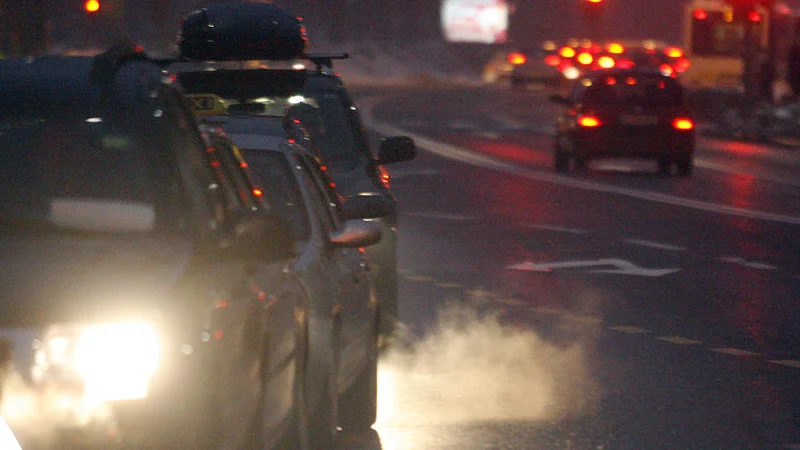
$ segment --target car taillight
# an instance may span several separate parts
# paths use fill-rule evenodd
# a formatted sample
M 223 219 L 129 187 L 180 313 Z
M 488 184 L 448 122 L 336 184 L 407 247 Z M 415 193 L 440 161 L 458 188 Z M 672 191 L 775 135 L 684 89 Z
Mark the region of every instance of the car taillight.
M 544 61 L 546 65 L 556 67 L 561 63 L 561 58 L 557 55 L 553 54 L 546 57 L 545 57 Z
M 694 129 L 694 121 L 689 118 L 684 118 L 681 117 L 674 119 L 672 124 L 674 129 L 681 130 L 690 130 Z
M 509 54 L 507 60 L 513 65 L 521 65 L 526 63 L 527 59 L 525 55 L 521 53 L 515 52 L 510 54 Z
M 660 65 L 659 68 L 660 73 L 665 76 L 672 76 L 675 72 L 672 66 L 670 65 L 665 63 Z
M 608 56 L 603 56 L 598 59 L 597 64 L 598 66 L 602 68 L 609 69 L 614 67 L 616 63 L 613 58 L 612 58 Z
M 598 127 L 602 124 L 600 120 L 596 116 L 592 115 L 580 115 L 577 120 L 578 125 L 584 128 L 594 128 Z
M 378 168 L 380 176 L 380 180 L 383 185 L 386 189 L 390 188 L 391 177 L 389 172 L 386 168 L 379 164 Z

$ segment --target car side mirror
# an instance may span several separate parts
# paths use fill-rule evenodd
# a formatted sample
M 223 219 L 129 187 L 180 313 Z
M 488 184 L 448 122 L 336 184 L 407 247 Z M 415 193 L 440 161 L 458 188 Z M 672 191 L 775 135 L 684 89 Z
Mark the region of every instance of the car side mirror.
M 329 234 L 329 243 L 335 247 L 354 248 L 366 247 L 373 245 L 379 242 L 381 238 L 381 234 L 380 229 L 377 223 L 373 221 L 356 219 L 357 220 L 346 220 L 342 229 Z
M 378 156 L 380 164 L 389 164 L 411 160 L 416 156 L 417 148 L 412 138 L 405 136 L 393 136 L 381 140 L 379 148 Z
M 275 262 L 288 259 L 296 255 L 296 242 L 291 225 L 287 220 L 280 216 L 246 212 L 237 215 L 231 220 L 230 237 L 226 241 L 225 249 L 231 257 L 246 259 L 256 259 L 268 262 Z
M 345 200 L 341 209 L 342 215 L 345 220 L 358 219 L 365 219 L 383 217 L 390 215 L 392 211 L 391 201 L 381 194 L 360 194 Z

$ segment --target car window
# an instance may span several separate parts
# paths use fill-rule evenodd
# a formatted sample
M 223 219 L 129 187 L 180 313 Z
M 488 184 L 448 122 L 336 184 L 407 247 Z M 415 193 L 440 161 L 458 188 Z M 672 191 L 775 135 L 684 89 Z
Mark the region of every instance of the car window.
M 633 105 L 678 106 L 682 104 L 682 91 L 679 85 L 670 78 L 655 76 L 646 76 L 630 74 L 599 76 L 578 95 L 579 102 L 591 107 L 607 105 Z
M 283 117 L 287 115 L 301 120 L 326 160 L 330 163 L 357 160 L 367 164 L 369 153 L 361 150 L 358 125 L 353 122 L 350 106 L 347 102 L 336 90 L 309 86 L 300 76 L 302 72 L 286 74 L 274 71 L 243 70 L 245 71 L 195 72 L 184 72 L 178 74 L 182 84 L 189 94 L 213 94 L 222 98 L 229 115 L 244 116 L 264 116 Z M 264 125 L 267 133 L 269 125 Z
M 312 159 L 305 156 L 301 156 L 298 162 L 304 176 L 302 178 L 310 194 L 324 226 L 327 231 L 334 231 L 342 225 L 336 209 L 338 203 L 334 196 L 333 198 L 330 184 L 322 174 L 320 169 Z
M 252 169 L 252 173 L 256 183 L 262 187 L 272 210 L 292 223 L 296 239 L 305 240 L 310 236 L 310 224 L 305 203 L 297 180 L 286 156 L 280 152 L 265 150 L 255 150 L 242 148 L 242 152 L 245 160 Z
M 90 116 L 65 109 L 42 114 L 37 117 L 5 117 L 0 123 L 0 188 L 4 193 L 0 211 L 0 221 L 27 220 L 47 220 L 53 199 L 116 202 L 151 206 L 155 212 L 155 227 L 165 230 L 180 228 L 182 194 L 176 174 L 166 162 L 155 156 L 163 153 L 150 151 L 159 141 L 120 111 L 97 111 Z

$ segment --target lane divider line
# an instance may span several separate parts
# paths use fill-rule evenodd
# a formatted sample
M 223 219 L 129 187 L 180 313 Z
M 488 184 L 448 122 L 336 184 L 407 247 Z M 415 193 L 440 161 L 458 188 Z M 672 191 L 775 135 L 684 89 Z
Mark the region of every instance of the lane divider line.
M 407 270 L 398 270 L 399 275 L 406 280 L 423 283 L 431 283 L 438 287 L 448 289 L 455 288 L 462 289 L 463 293 L 480 298 L 488 298 L 504 306 L 500 308 L 500 312 L 507 312 L 507 307 L 523 307 L 530 304 L 517 299 L 502 296 L 494 292 L 481 289 L 468 290 L 456 283 L 444 282 L 428 276 L 416 275 Z M 574 315 L 566 310 L 542 306 L 528 306 L 526 310 L 537 313 L 560 316 L 564 319 L 591 325 L 598 325 L 604 323 L 603 319 L 591 316 Z M 764 354 L 731 347 L 712 347 L 706 349 L 713 352 L 738 357 L 760 357 Z M 701 346 L 704 342 L 678 336 L 657 336 L 653 339 L 678 345 L 689 346 Z M 651 330 L 629 325 L 625 326 L 606 326 L 607 329 L 628 334 L 653 334 Z M 800 369 L 800 360 L 783 359 L 785 360 L 769 360 L 770 363 Z

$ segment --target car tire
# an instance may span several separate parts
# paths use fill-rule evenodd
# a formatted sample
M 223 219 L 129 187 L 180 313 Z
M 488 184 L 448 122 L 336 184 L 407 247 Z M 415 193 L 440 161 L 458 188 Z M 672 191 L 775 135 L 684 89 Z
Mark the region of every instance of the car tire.
M 570 157 L 568 153 L 563 150 L 560 146 L 556 146 L 554 153 L 554 167 L 557 173 L 565 173 L 569 172 L 570 166 Z
M 330 449 L 334 447 L 337 432 L 338 418 L 338 378 L 339 364 L 341 319 L 338 314 L 328 318 L 315 316 L 324 314 L 319 312 L 310 314 L 309 333 L 308 369 L 304 380 L 307 387 L 305 404 L 307 408 L 307 415 L 306 420 L 309 425 L 309 448 L 314 449 Z
M 692 159 L 688 158 L 683 160 L 678 161 L 676 165 L 677 167 L 677 174 L 680 176 L 689 176 L 692 174 L 694 165 Z
M 375 331 L 367 344 L 367 360 L 366 364 L 355 381 L 340 398 L 338 408 L 341 413 L 339 424 L 346 432 L 360 432 L 369 430 L 376 421 L 377 413 L 377 388 L 378 342 L 377 323 Z
M 664 175 L 669 175 L 671 172 L 671 170 L 673 163 L 671 160 L 664 158 L 657 160 L 659 174 Z
M 308 338 L 308 326 L 306 316 L 298 317 L 297 336 L 297 367 L 295 375 L 293 398 L 293 423 L 290 432 L 282 439 L 277 448 L 283 449 L 312 450 L 309 428 L 310 412 L 306 401 L 308 389 Z M 265 409 L 261 408 L 264 413 Z

